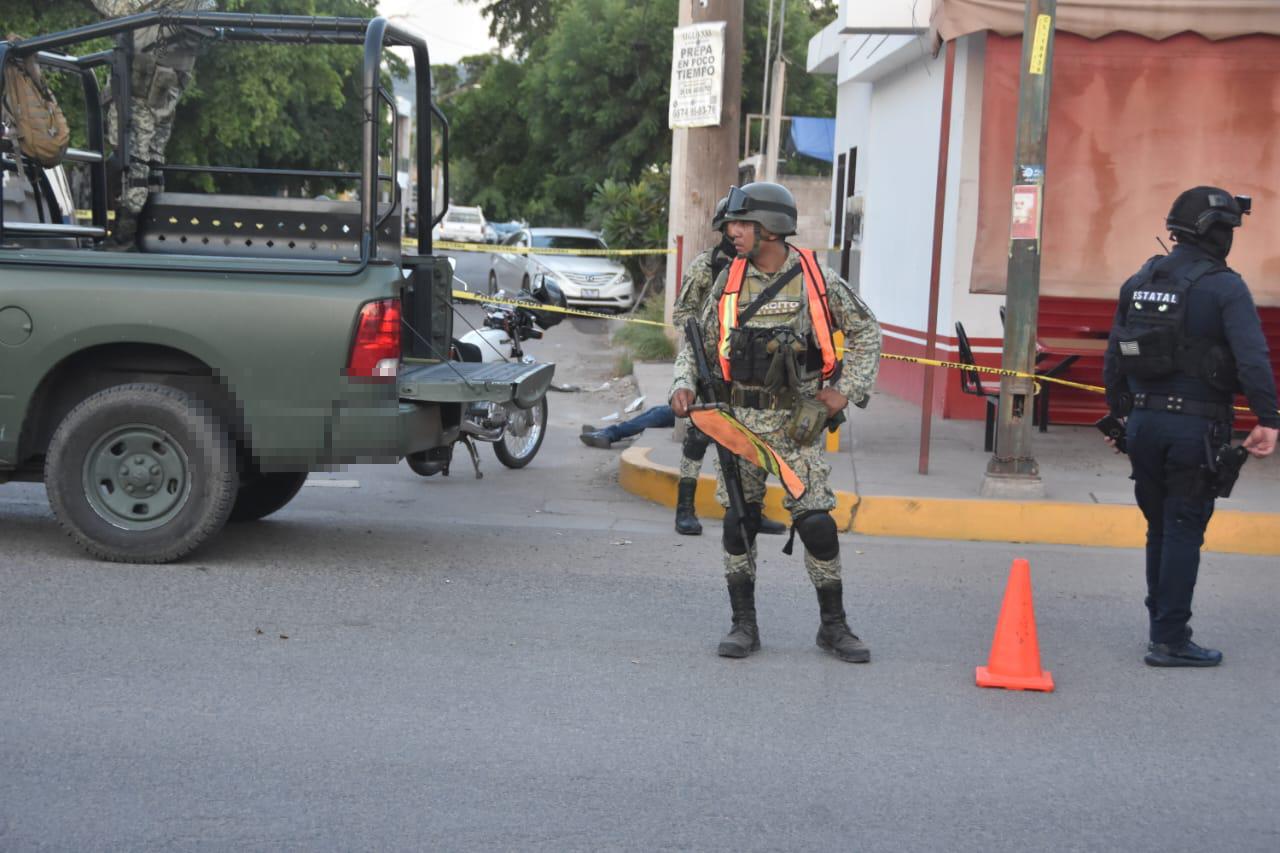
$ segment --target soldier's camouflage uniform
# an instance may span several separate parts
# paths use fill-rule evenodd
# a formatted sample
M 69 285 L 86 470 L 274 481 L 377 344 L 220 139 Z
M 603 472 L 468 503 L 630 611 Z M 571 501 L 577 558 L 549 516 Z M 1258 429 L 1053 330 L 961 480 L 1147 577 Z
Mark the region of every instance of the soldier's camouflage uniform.
M 158 176 L 172 130 L 178 101 L 189 82 L 196 58 L 195 42 L 189 38 L 164 31 L 159 27 L 147 27 L 133 32 L 134 46 L 130 87 L 129 163 L 124 164 L 120 202 L 123 212 L 117 212 L 122 230 L 132 229 L 137 215 L 141 212 L 153 183 L 152 171 Z M 118 17 L 152 11 L 188 12 L 211 11 L 216 7 L 211 0 L 91 0 L 95 8 L 106 17 Z M 119 114 L 115 104 L 110 104 L 107 117 L 108 139 L 115 141 Z M 131 240 L 131 234 L 118 235 Z
M 842 330 L 846 339 L 842 370 L 833 387 L 855 404 L 870 393 L 878 373 L 882 332 L 872 312 L 831 268 L 820 265 L 826 284 L 834 331 Z M 794 469 L 807 488 L 799 501 L 786 496 L 782 504 L 794 517 L 808 511 L 830 511 L 836 504 L 829 480 L 830 468 L 825 459 L 825 441 L 821 438 L 811 446 L 798 446 L 782 430 L 791 412 L 734 407 L 735 416 L 771 446 Z M 796 276 L 745 324 L 751 327 L 789 326 L 802 336 L 811 329 L 802 276 Z M 706 359 L 714 378 L 723 381 L 716 348 L 720 336 L 718 304 L 730 271 L 724 270 L 703 302 L 699 323 L 707 350 Z M 738 303 L 742 310 L 777 278 L 799 263 L 799 257 L 793 250 L 775 275 L 765 275 L 749 262 Z M 677 356 L 671 393 L 683 388 L 696 392 L 697 368 L 691 347 L 686 340 Z M 740 477 L 747 505 L 763 500 L 767 472 L 738 458 Z M 819 560 L 805 549 L 805 567 L 815 586 L 824 586 L 840 579 L 840 559 Z M 725 551 L 725 575 L 752 572 L 746 555 L 732 555 Z M 818 378 L 804 382 L 799 393 L 812 398 L 820 388 Z M 718 481 L 717 498 L 723 507 L 729 505 L 722 476 Z
M 691 317 L 698 317 L 713 284 L 712 275 L 712 259 L 717 246 L 697 254 L 682 280 L 681 288 L 672 312 L 673 324 L 682 335 L 686 320 Z M 701 470 L 703 454 L 694 458 L 686 453 L 682 453 L 680 463 L 680 479 L 698 479 Z M 705 454 L 706 440 L 694 440 L 702 446 L 701 453 Z M 697 430 L 690 423 L 688 430 Z

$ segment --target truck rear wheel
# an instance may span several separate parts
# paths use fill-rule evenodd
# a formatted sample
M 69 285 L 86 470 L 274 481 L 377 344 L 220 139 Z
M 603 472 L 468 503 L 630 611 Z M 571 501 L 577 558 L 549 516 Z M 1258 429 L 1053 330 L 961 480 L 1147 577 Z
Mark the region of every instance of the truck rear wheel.
M 208 407 L 181 390 L 163 385 L 138 383 L 115 386 L 92 395 L 72 409 L 57 428 L 47 452 L 45 479 L 51 508 L 68 534 L 94 557 L 115 562 L 162 563 L 185 557 L 225 525 L 237 494 L 238 476 L 231 440 Z
M 307 473 L 284 472 L 284 473 L 259 473 L 242 480 L 229 518 L 230 522 L 244 522 L 260 520 L 278 511 L 288 504 L 300 491 L 307 479 Z

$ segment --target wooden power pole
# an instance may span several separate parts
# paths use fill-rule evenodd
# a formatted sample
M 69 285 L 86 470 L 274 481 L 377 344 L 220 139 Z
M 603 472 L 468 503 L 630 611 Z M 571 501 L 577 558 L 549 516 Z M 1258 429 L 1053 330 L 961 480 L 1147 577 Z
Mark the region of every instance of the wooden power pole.
M 698 253 L 714 244 L 716 238 L 710 226 L 716 203 L 737 180 L 740 145 L 739 137 L 742 89 L 743 33 L 744 0 L 680 0 L 679 26 L 725 21 L 723 83 L 721 119 L 718 126 L 673 129 L 668 231 L 668 247 L 674 249 L 677 235 L 683 235 L 683 261 L 686 266 Z M 669 324 L 671 319 L 677 275 L 675 256 L 668 255 L 663 314 Z
M 1002 367 L 1030 375 L 1034 373 L 1039 294 L 1045 169 L 1056 0 L 1027 0 L 1022 49 L 1012 201 L 1012 218 L 1006 292 L 1006 313 Z M 1035 407 L 1033 380 L 1002 376 L 995 452 L 987 467 L 981 494 L 993 497 L 1043 497 L 1044 488 L 1032 450 L 1032 418 Z

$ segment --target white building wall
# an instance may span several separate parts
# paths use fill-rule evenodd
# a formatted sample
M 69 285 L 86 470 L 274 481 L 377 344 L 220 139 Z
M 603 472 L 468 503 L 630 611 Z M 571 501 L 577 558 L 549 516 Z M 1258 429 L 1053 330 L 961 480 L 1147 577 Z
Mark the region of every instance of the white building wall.
M 882 322 L 921 331 L 926 326 L 932 244 L 932 226 L 938 146 L 938 119 L 942 98 L 943 57 L 932 58 L 923 48 L 916 59 L 875 80 L 872 88 L 869 133 L 866 148 L 859 151 L 859 169 L 865 179 L 865 212 L 860 281 L 863 296 Z
M 958 40 L 953 95 L 946 209 L 944 225 L 938 329 L 942 335 L 955 336 L 954 323 L 960 321 L 971 338 L 1000 338 L 1004 335 L 999 319 L 999 307 L 1004 301 L 1003 295 L 969 293 L 977 230 L 982 99 L 986 34 L 978 33 Z M 976 350 L 998 351 L 999 347 L 977 345 Z

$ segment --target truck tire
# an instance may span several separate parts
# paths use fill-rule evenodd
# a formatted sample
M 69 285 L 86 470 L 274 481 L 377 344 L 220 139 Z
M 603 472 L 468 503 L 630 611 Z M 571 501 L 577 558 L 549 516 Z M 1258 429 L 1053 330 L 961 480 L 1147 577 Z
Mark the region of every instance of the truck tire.
M 235 523 L 260 520 L 278 511 L 288 504 L 300 491 L 307 479 L 307 473 L 284 472 L 280 473 L 259 473 L 242 480 L 228 521 Z
M 231 512 L 239 481 L 231 438 L 206 406 L 180 389 L 157 384 L 137 383 L 114 386 L 92 395 L 73 408 L 59 424 L 46 454 L 45 483 L 51 507 L 63 528 L 81 547 L 97 558 L 115 562 L 162 563 L 177 560 L 194 550 L 223 527 Z

